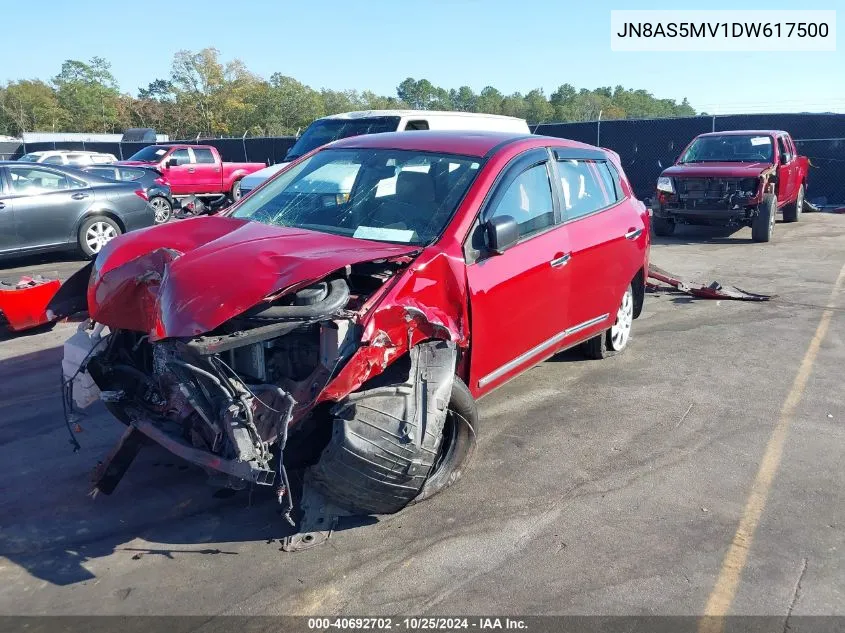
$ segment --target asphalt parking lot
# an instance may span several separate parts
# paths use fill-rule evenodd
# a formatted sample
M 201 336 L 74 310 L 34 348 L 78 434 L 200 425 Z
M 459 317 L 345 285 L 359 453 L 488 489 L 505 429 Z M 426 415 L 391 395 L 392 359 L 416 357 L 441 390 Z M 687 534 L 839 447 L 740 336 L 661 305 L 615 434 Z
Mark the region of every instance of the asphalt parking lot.
M 371 524 L 346 526 L 323 547 L 291 555 L 278 550 L 285 528 L 274 499 L 263 491 L 216 498 L 201 474 L 156 448 L 141 454 L 113 496 L 88 497 L 90 473 L 123 431 L 99 406 L 81 422 L 80 453 L 71 452 L 58 393 L 61 345 L 75 327 L 74 323 L 0 342 L 0 611 L 5 614 L 600 614 L 605 615 L 722 613 L 783 616 L 845 614 L 845 469 L 845 403 L 841 386 L 845 349 L 845 293 L 840 276 L 845 260 L 845 216 L 806 214 L 797 225 L 778 224 L 772 244 L 751 243 L 749 228 L 735 233 L 690 228 L 652 246 L 652 261 L 667 270 L 704 281 L 716 280 L 754 292 L 778 294 L 772 303 L 707 301 L 671 294 L 650 295 L 626 354 L 603 361 L 586 361 L 569 352 L 539 366 L 481 401 L 480 444 L 464 480 L 442 495 Z M 81 262 L 56 257 L 12 262 L 4 277 L 26 272 L 70 274 Z

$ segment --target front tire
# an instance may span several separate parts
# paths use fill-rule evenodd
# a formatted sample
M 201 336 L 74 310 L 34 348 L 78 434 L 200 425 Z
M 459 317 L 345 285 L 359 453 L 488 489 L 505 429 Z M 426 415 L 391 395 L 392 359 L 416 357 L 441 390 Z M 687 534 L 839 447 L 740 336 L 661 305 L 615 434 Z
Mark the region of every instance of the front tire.
M 652 223 L 653 231 L 656 236 L 667 237 L 671 236 L 675 233 L 676 224 L 673 220 L 657 217 L 652 217 Z
M 619 306 L 614 324 L 610 328 L 588 340 L 582 344 L 582 350 L 587 359 L 600 360 L 621 353 L 627 346 L 631 336 L 634 313 L 634 298 L 632 285 L 630 283 L 624 293 Z
M 777 197 L 773 194 L 765 194 L 762 201 L 758 207 L 758 212 L 752 221 L 752 241 L 760 243 L 769 242 L 773 234 L 777 209 Z
M 796 222 L 800 219 L 804 204 L 805 190 L 803 183 L 799 188 L 795 202 L 784 208 L 783 213 L 783 218 L 784 222 Z
M 162 196 L 155 196 L 150 199 L 150 204 L 153 208 L 155 212 L 155 217 L 154 221 L 156 225 L 165 223 L 171 219 L 173 210 L 172 205 L 168 199 Z
M 110 218 L 105 216 L 94 216 L 84 221 L 79 230 L 78 235 L 78 244 L 81 251 L 86 257 L 90 259 L 95 257 L 109 241 L 122 234 L 122 230 L 116 222 Z

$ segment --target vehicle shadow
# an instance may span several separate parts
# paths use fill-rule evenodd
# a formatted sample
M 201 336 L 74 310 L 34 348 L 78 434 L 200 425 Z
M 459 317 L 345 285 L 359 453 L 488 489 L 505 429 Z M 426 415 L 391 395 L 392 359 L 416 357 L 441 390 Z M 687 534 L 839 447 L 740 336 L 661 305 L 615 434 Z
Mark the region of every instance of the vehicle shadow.
M 296 532 L 284 519 L 273 487 L 257 486 L 236 491 L 209 487 L 206 473 L 155 445 L 144 447 L 112 495 L 92 495 L 92 473 L 98 462 L 103 459 L 126 428 L 97 403 L 69 429 L 66 425 L 59 391 L 60 346 L 0 360 L 0 516 L 4 516 L 0 539 L 0 555 L 23 568 L 34 577 L 56 585 L 70 585 L 96 578 L 92 563 L 101 557 L 125 555 L 129 561 L 151 556 L 174 559 L 185 556 L 238 556 L 241 544 L 252 543 L 279 550 L 279 540 Z M 355 517 L 338 525 L 338 530 L 350 529 L 378 521 L 373 517 Z M 294 503 L 297 508 L 302 478 L 291 472 Z M 81 450 L 75 453 L 70 443 L 69 432 L 81 443 Z
M 5 256 L 0 260 L 0 277 L 18 277 L 22 275 L 42 275 L 46 277 L 54 277 L 65 278 L 89 262 L 81 254 L 70 252 L 53 252 L 27 255 Z
M 749 229 L 742 227 L 700 226 L 678 225 L 673 235 L 668 237 L 657 236 L 652 233 L 651 239 L 652 244 L 663 245 L 710 244 L 733 244 L 752 243 Z M 748 233 L 741 235 L 737 235 L 742 232 Z

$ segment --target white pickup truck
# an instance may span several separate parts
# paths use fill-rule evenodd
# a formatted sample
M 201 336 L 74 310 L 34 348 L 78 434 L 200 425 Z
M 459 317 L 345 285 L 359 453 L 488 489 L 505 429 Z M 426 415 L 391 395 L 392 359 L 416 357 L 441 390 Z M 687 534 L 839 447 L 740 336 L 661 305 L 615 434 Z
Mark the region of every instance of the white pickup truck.
M 320 118 L 311 123 L 287 153 L 285 161 L 252 173 L 241 180 L 241 196 L 245 195 L 278 172 L 292 161 L 318 147 L 339 139 L 357 135 L 400 131 L 435 130 L 497 131 L 530 134 L 526 120 L 513 117 L 480 113 L 414 110 L 371 110 L 343 113 Z

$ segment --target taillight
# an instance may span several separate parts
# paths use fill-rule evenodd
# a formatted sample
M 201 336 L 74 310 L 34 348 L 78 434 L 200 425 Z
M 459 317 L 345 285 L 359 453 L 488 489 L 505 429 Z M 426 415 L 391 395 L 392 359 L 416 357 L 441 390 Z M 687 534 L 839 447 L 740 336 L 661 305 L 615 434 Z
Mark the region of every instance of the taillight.
M 147 194 L 144 190 L 140 189 L 134 191 L 135 195 L 136 195 L 146 201 L 149 201 L 149 198 Z

